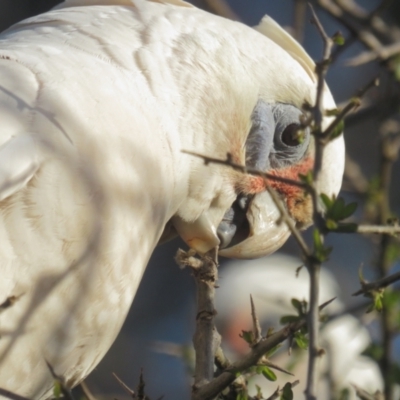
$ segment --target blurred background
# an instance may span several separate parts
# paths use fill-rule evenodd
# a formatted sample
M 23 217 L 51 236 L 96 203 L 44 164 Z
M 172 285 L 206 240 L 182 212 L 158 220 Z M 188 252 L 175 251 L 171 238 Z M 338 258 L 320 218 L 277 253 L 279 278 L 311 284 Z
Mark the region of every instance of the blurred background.
M 400 42 L 400 2 L 366 0 L 360 1 L 312 1 L 327 33 L 331 35 L 340 30 L 348 41 L 344 48 L 335 53 L 335 62 L 328 72 L 327 81 L 338 104 L 343 104 L 375 76 L 380 76 L 381 86 L 371 90 L 359 110 L 346 119 L 345 139 L 349 156 L 342 195 L 348 201 L 356 201 L 360 204 L 354 219 L 373 223 L 379 220 L 376 202 L 374 204 L 374 188 L 378 187 L 382 161 L 382 142 L 388 138 L 396 143 L 399 132 L 399 112 L 400 97 L 398 83 L 400 68 L 399 51 L 387 55 L 378 53 L 366 62 L 361 56 L 372 50 L 366 38 L 371 31 L 385 47 Z M 122 398 L 123 391 L 110 373 L 114 372 L 132 387 L 136 387 L 141 367 L 143 369 L 148 395 L 155 400 L 164 394 L 164 399 L 188 399 L 190 395 L 190 370 L 187 357 L 179 357 L 190 344 L 194 329 L 195 307 L 194 303 L 195 293 L 194 281 L 187 270 L 180 270 L 173 259 L 178 247 L 186 247 L 179 239 L 156 248 L 123 329 L 105 358 L 86 381 L 93 393 Z M 358 269 L 364 264 L 364 275 L 368 280 L 380 277 L 381 243 L 377 236 L 330 234 L 327 243 L 335 248 L 326 267 L 339 284 L 328 284 L 340 298 L 341 310 L 348 310 L 358 318 L 362 318 L 373 341 L 379 344 L 382 337 L 382 326 L 374 320 L 374 313 L 365 318 L 366 298 L 350 296 L 359 288 Z M 192 1 L 197 6 L 241 21 L 251 26 L 257 24 L 266 13 L 271 16 L 300 40 L 313 59 L 318 60 L 322 54 L 322 41 L 314 26 L 310 22 L 310 14 L 303 0 L 230 0 L 226 1 Z M 0 31 L 21 20 L 46 11 L 61 1 L 55 0 L 0 0 Z M 400 162 L 394 157 L 389 174 L 391 180 L 389 202 L 392 215 L 400 215 Z M 236 306 L 225 311 L 224 302 L 233 303 L 239 289 L 224 287 L 219 318 L 222 332 L 227 332 L 227 312 L 235 321 L 237 311 L 242 311 L 243 304 L 234 303 Z M 258 288 L 272 280 L 268 274 L 288 262 L 283 256 L 272 263 L 265 259 L 265 276 L 258 278 Z M 238 270 L 238 262 L 232 268 L 229 260 L 221 259 L 220 285 L 224 286 Z M 400 343 L 397 337 L 397 331 L 393 329 L 390 350 L 391 361 L 396 364 L 400 359 Z M 385 271 L 398 272 L 398 242 L 393 242 L 394 254 Z M 292 239 L 279 252 L 299 257 L 301 253 Z M 294 278 L 296 264 L 302 261 L 292 261 L 288 275 L 277 278 L 276 285 L 285 285 L 286 280 Z M 243 262 L 239 267 L 247 270 L 249 278 L 254 265 Z M 254 291 L 252 283 L 243 281 L 242 288 L 249 293 Z M 267 308 L 267 299 L 256 299 L 258 309 Z M 370 13 L 378 8 L 380 15 L 372 18 Z M 238 327 L 233 336 L 237 336 L 246 326 Z M 264 320 L 273 321 L 266 311 Z M 231 333 L 226 333 L 226 340 L 230 340 Z

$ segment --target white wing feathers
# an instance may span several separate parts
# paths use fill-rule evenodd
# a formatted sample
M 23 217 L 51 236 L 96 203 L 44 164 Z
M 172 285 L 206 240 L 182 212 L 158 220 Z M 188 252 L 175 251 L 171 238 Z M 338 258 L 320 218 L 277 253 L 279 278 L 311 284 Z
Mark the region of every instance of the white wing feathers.
M 0 201 L 10 196 L 25 186 L 34 175 L 41 163 L 41 158 L 34 138 L 28 134 L 23 134 L 12 138 L 0 147 Z

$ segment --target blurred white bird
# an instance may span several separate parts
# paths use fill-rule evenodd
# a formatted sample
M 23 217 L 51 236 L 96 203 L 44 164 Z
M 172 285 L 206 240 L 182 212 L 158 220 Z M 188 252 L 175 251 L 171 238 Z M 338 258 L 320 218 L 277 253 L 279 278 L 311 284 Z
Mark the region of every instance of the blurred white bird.
M 291 304 L 291 299 L 307 300 L 309 295 L 309 278 L 306 269 L 302 270 L 296 278 L 296 269 L 303 263 L 299 259 L 280 253 L 268 257 L 250 261 L 233 261 L 228 263 L 220 273 L 220 287 L 217 291 L 217 320 L 233 354 L 248 351 L 248 344 L 238 335 L 244 330 L 250 330 L 252 325 L 250 310 L 250 294 L 253 296 L 258 316 L 264 328 L 273 327 L 279 330 L 279 318 L 284 315 L 296 315 L 296 311 Z M 383 382 L 378 365 L 369 358 L 361 355 L 371 341 L 368 331 L 356 318 L 349 314 L 343 314 L 326 323 L 321 330 L 320 345 L 327 353 L 320 360 L 319 371 L 318 400 L 329 400 L 343 389 L 349 389 L 349 399 L 353 400 L 357 398 L 352 383 L 372 393 L 383 388 Z M 303 399 L 306 380 L 308 352 L 300 350 L 291 356 L 283 351 L 272 357 L 271 361 L 283 368 L 294 364 L 293 377 L 277 372 L 278 380 L 272 383 L 260 376 L 250 382 L 250 393 L 256 395 L 255 384 L 260 386 L 265 397 L 271 395 L 278 385 L 282 387 L 288 381 L 300 380 L 300 384 L 293 388 L 294 399 Z M 340 299 L 340 289 L 335 279 L 326 269 L 322 269 L 320 283 L 321 303 L 337 297 L 324 311 L 328 315 L 340 314 L 345 309 Z
M 18 23 L 0 35 L 0 253 L 1 257 L 0 304 L 0 388 L 33 398 L 45 398 L 51 393 L 53 380 L 46 363 L 71 387 L 83 380 L 102 358 L 116 337 L 128 311 L 151 253 L 158 242 L 178 233 L 193 248 L 202 254 L 220 244 L 222 254 L 232 257 L 259 257 L 280 247 L 289 235 L 286 224 L 276 225 L 280 213 L 267 193 L 263 179 L 238 173 L 224 166 L 204 165 L 202 160 L 181 152 L 186 149 L 224 160 L 229 152 L 233 161 L 295 179 L 313 166 L 312 138 L 307 128 L 302 139 L 296 134 L 304 102 L 314 103 L 316 82 L 313 63 L 301 47 L 267 16 L 256 29 L 209 14 L 181 1 L 107 0 L 67 0 L 54 10 Z M 344 161 L 343 138 L 338 138 L 327 145 L 317 189 L 330 195 L 336 194 L 340 188 Z M 299 228 L 311 223 L 311 205 L 300 189 L 271 181 Z M 333 109 L 335 105 L 327 88 L 323 97 L 325 109 Z

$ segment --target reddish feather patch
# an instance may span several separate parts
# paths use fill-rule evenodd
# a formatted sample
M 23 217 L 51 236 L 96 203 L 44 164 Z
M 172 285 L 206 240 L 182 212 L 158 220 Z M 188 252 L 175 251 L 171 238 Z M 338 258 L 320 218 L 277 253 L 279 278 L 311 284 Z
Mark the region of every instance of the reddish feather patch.
M 313 167 L 314 161 L 312 157 L 307 157 L 298 164 L 279 169 L 275 169 L 268 171 L 268 174 L 296 181 L 299 181 L 298 174 L 305 174 Z M 267 179 L 268 184 L 286 197 L 291 197 L 298 194 L 303 191 L 298 187 L 271 179 Z M 265 179 L 261 177 L 251 176 L 246 183 L 244 190 L 246 193 L 255 194 L 265 190 L 266 188 L 266 184 Z
M 300 226 L 305 226 L 309 225 L 311 221 L 312 205 L 309 197 L 305 197 L 302 189 L 296 186 L 292 185 L 272 179 L 265 179 L 261 177 L 250 176 L 242 189 L 245 193 L 254 194 L 264 191 L 266 188 L 266 183 L 280 193 L 286 201 L 287 208 L 292 217 L 298 222 Z M 285 168 L 277 169 L 268 171 L 269 174 L 296 181 L 299 181 L 298 174 L 307 174 L 310 169 L 312 169 L 314 162 L 313 158 L 307 157 L 299 163 Z

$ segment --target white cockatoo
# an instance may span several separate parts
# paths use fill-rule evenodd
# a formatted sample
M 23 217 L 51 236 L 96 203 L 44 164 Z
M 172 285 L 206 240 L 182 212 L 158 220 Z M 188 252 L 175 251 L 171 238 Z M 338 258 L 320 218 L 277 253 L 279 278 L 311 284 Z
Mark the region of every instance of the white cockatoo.
M 233 356 L 249 350 L 248 344 L 238 335 L 243 331 L 251 329 L 252 325 L 250 309 L 250 294 L 253 296 L 257 313 L 264 330 L 271 327 L 280 329 L 279 319 L 284 315 L 298 315 L 291 303 L 292 297 L 301 301 L 309 299 L 309 276 L 304 267 L 296 277 L 296 269 L 303 264 L 299 259 L 281 253 L 277 253 L 269 257 L 248 261 L 230 261 L 220 273 L 219 288 L 217 292 L 217 322 Z M 341 389 L 348 389 L 348 399 L 357 400 L 353 384 L 372 393 L 383 388 L 383 380 L 377 363 L 361 354 L 371 342 L 369 332 L 356 317 L 344 312 L 344 306 L 340 299 L 341 291 L 336 280 L 326 269 L 322 269 L 320 280 L 320 303 L 336 298 L 324 311 L 325 315 L 336 317 L 323 325 L 320 336 L 320 346 L 326 351 L 319 362 L 318 400 L 337 398 Z M 277 386 L 283 387 L 286 382 L 301 381 L 293 388 L 294 400 L 303 399 L 306 382 L 308 351 L 300 350 L 298 354 L 289 355 L 286 350 L 272 356 L 271 361 L 284 369 L 291 365 L 294 377 L 278 372 L 276 374 L 278 378 L 276 382 L 270 382 L 261 376 L 250 381 L 249 391 L 252 395 L 256 393 L 255 384 L 260 386 L 265 397 L 269 396 L 275 391 Z
M 185 154 L 184 149 L 224 160 L 229 152 L 233 161 L 295 179 L 313 166 L 313 144 L 308 129 L 301 141 L 296 133 L 304 102 L 314 103 L 316 81 L 313 63 L 301 47 L 267 16 L 256 29 L 202 11 L 182 1 L 106 0 L 67 0 L 50 12 L 22 21 L 0 35 L 0 274 L 0 388 L 29 398 L 47 398 L 52 391 L 53 380 L 47 364 L 71 387 L 83 380 L 103 357 L 118 333 L 129 309 L 151 253 L 159 241 L 178 233 L 191 248 L 203 253 L 219 245 L 224 256 L 254 258 L 274 251 L 282 245 L 289 233 L 285 224 L 275 224 L 280 214 L 267 192 L 262 178 L 242 174 L 222 165 L 205 165 L 201 159 Z M 330 195 L 338 193 L 343 171 L 344 155 L 343 138 L 337 138 L 326 147 L 324 162 L 317 183 L 317 189 Z M 309 225 L 311 220 L 310 200 L 297 188 L 271 181 L 295 222 L 301 227 Z M 327 88 L 323 99 L 326 110 L 336 107 Z

